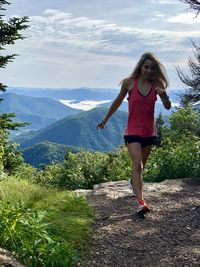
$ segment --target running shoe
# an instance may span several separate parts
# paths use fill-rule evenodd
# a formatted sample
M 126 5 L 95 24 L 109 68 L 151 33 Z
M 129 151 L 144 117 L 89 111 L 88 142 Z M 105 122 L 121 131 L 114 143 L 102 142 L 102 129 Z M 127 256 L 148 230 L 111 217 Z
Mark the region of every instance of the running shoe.
M 132 182 L 132 180 L 131 178 L 128 182 L 128 186 L 130 190 L 132 190 L 134 198 L 135 196 L 136 198 L 136 194 L 135 194 Z
M 150 211 L 148 207 L 143 199 L 136 199 L 136 206 L 137 204 L 136 209 L 137 213 L 144 214 Z

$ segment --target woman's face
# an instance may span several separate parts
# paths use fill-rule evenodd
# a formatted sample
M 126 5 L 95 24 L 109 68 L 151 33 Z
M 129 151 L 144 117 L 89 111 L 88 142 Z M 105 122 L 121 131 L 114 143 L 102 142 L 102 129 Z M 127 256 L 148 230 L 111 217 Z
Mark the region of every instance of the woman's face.
M 144 63 L 141 68 L 141 75 L 142 77 L 147 79 L 152 78 L 153 78 L 154 74 L 154 65 L 152 61 L 148 59 L 144 62 Z

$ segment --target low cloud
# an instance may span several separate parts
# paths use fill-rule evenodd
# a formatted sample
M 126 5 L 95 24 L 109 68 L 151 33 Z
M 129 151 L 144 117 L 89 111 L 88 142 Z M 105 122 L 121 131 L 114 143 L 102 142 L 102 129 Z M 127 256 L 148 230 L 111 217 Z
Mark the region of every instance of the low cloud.
M 60 102 L 68 106 L 69 107 L 81 110 L 87 111 L 93 109 L 93 108 L 101 106 L 103 104 L 112 102 L 111 101 L 111 100 L 95 101 L 89 101 L 89 100 L 78 102 L 71 100 L 60 100 Z

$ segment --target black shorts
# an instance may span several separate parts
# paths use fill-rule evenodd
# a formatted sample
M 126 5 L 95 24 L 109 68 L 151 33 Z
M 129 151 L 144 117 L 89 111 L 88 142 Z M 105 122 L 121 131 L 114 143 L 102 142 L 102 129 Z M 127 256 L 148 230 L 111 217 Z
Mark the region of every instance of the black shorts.
M 140 143 L 142 147 L 153 145 L 157 144 L 156 143 L 157 137 L 155 136 L 148 137 L 144 137 L 133 135 L 125 135 L 124 137 L 125 143 L 126 145 L 131 143 L 136 142 Z

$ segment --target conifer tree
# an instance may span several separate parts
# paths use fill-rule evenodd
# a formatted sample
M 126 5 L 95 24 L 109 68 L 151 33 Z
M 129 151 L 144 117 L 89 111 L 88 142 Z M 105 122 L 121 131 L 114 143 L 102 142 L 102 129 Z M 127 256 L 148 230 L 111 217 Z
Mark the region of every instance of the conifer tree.
M 190 5 L 190 8 L 196 12 L 197 12 L 197 16 L 199 14 L 200 10 L 200 1 L 198 0 L 181 0 L 181 1 Z
M 4 20 L 4 15 L 0 14 L 0 51 L 1 51 L 5 50 L 5 46 L 8 45 L 14 44 L 16 40 L 24 38 L 20 32 L 20 31 L 25 29 L 29 26 L 27 25 L 28 19 L 28 17 L 26 16 L 19 18 L 12 17 L 7 21 Z M 9 55 L 5 55 L 7 56 L 0 55 L 0 68 L 5 68 L 7 64 L 13 60 L 16 55 L 17 54 L 13 54 Z M 10 3 L 5 0 L 0 0 L 0 12 L 1 12 L 6 9 L 2 7 L 5 5 L 9 5 Z M 5 91 L 6 89 L 6 85 L 5 85 L 0 82 L 0 91 Z
M 156 121 L 157 137 L 157 146 L 160 146 L 163 138 L 163 135 L 162 137 L 163 131 L 164 121 L 162 113 L 160 112 L 158 115 L 157 119 L 156 117 Z
M 0 0 L 0 64 L 0 68 L 6 68 L 7 64 L 12 61 L 17 55 L 13 53 L 9 55 L 2 55 L 2 51 L 6 51 L 5 50 L 6 45 L 10 45 L 14 44 L 17 40 L 25 38 L 21 35 L 21 30 L 25 30 L 28 26 L 28 17 L 26 16 L 20 18 L 13 17 L 7 20 L 6 20 L 4 15 L 1 13 L 5 10 L 5 6 L 11 4 L 5 0 Z M 13 145 L 8 142 L 8 135 L 10 130 L 14 130 L 27 124 L 28 123 L 14 122 L 13 119 L 16 113 L 4 113 L 0 115 L 0 169 L 3 170 L 10 168 L 7 163 L 12 161 L 12 165 L 14 160 L 11 160 L 11 157 L 15 157 L 18 153 Z M 0 80 L 0 91 L 6 92 L 6 86 Z
M 178 75 L 181 81 L 188 87 L 181 96 L 181 102 L 182 106 L 186 106 L 190 104 L 194 104 L 196 102 L 200 100 L 200 46 L 199 46 L 193 42 L 192 43 L 193 47 L 194 59 L 190 58 L 189 57 L 188 65 L 190 74 L 189 75 L 185 75 L 178 66 L 177 70 L 178 74 Z M 200 1 L 194 0 L 180 0 L 183 2 L 189 4 L 191 9 L 196 12 L 197 17 L 200 11 Z

